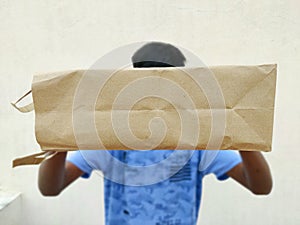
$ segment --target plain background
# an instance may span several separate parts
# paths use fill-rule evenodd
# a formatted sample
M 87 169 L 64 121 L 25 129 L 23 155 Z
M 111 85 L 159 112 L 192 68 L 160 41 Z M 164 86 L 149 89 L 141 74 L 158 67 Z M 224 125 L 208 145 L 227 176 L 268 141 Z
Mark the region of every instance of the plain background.
M 264 154 L 270 163 L 274 179 L 274 187 L 272 193 L 265 197 L 256 197 L 233 181 L 218 182 L 213 175 L 204 180 L 204 189 L 199 224 L 208 225 L 228 224 L 235 225 L 265 224 L 280 225 L 284 224 L 293 225 L 300 224 L 299 188 L 300 184 L 299 172 L 300 166 L 299 144 L 300 122 L 299 86 L 300 56 L 300 26 L 299 1 L 286 0 L 244 1 L 233 0 L 223 1 L 219 0 L 203 1 L 196 0 L 184 1 L 171 0 L 83 1 L 32 1 L 0 0 L 0 72 L 1 76 L 0 139 L 1 152 L 0 165 L 0 189 L 22 191 L 21 209 L 16 212 L 20 219 L 19 224 L 25 225 L 84 224 L 103 224 L 103 206 L 102 181 L 96 173 L 88 180 L 81 179 L 56 198 L 43 198 L 37 188 L 37 166 L 30 166 L 11 169 L 11 161 L 16 157 L 40 151 L 34 136 L 34 114 L 20 114 L 8 104 L 30 89 L 33 73 L 82 68 L 87 68 L 104 54 L 117 47 L 139 41 L 154 40 L 169 42 L 191 50 L 201 58 L 206 65 L 231 64 L 253 64 L 278 63 L 278 72 L 273 147 L 273 152 Z M 1 225 L 7 225 L 9 221 L 0 221 Z

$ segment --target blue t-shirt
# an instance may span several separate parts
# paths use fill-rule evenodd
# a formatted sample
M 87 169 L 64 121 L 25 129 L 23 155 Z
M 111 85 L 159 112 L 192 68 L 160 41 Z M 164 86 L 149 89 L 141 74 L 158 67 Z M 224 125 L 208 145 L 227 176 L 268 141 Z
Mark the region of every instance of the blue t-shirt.
M 67 160 L 75 165 L 84 172 L 83 178 L 88 178 L 93 170 L 100 170 L 104 173 L 105 219 L 107 225 L 176 225 L 196 225 L 201 198 L 202 184 L 202 179 L 206 174 L 214 173 L 219 180 L 224 180 L 229 177 L 225 173 L 241 162 L 241 157 L 237 152 L 228 150 L 217 151 L 165 150 L 135 151 L 129 150 L 85 150 L 68 153 Z

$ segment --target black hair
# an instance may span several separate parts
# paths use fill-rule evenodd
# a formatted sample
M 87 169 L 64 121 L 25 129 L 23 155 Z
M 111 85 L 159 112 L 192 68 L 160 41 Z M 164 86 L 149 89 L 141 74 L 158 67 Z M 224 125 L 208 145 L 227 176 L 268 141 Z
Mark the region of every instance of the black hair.
M 152 67 L 181 67 L 185 65 L 186 58 L 180 50 L 174 46 L 170 44 L 159 42 L 151 42 L 146 44 L 136 51 L 133 55 L 131 59 L 133 64 L 133 67 L 137 68 Z

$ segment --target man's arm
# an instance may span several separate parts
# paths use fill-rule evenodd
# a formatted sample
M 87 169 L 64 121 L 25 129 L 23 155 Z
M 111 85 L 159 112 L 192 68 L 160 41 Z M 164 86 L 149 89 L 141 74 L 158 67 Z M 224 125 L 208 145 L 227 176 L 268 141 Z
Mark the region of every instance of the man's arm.
M 83 171 L 82 171 L 70 162 L 66 162 L 66 158 L 67 152 L 60 152 L 47 160 L 46 160 L 40 165 L 38 179 L 38 184 L 40 192 L 45 196 L 56 196 L 67 186 L 83 174 Z
M 227 172 L 228 177 L 229 176 L 247 188 L 253 193 L 262 195 L 263 194 L 269 194 L 272 189 L 272 178 L 270 170 L 268 165 L 262 154 L 259 152 L 255 152 L 239 151 L 242 158 L 242 162 Z

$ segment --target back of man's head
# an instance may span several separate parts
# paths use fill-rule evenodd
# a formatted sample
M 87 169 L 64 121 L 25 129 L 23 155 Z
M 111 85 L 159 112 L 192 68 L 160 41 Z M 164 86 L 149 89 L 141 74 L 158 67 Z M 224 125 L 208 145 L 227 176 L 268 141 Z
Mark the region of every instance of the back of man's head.
M 170 44 L 159 42 L 151 42 L 143 46 L 135 52 L 131 59 L 133 64 L 133 67 L 137 68 L 152 67 L 181 67 L 185 65 L 186 58 L 185 57 L 179 49 L 174 46 Z

